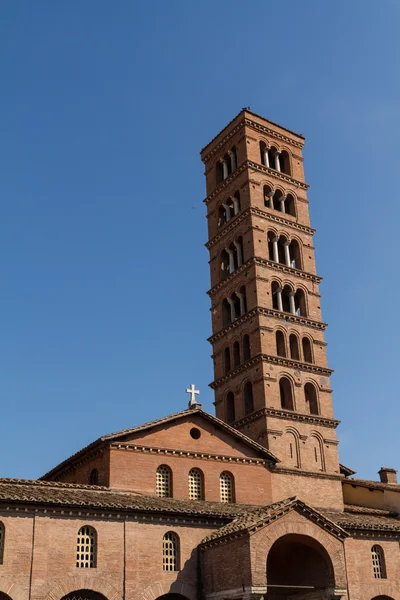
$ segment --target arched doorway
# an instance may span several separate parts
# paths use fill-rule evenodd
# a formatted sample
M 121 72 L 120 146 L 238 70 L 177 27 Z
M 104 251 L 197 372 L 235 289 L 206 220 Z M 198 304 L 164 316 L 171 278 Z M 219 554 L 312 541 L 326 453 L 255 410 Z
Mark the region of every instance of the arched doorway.
M 373 600 L 394 600 L 390 597 L 385 595 L 380 595 L 382 596 L 377 596 L 372 599 Z
M 0 600 L 13 600 L 8 595 L 0 591 Z
M 308 536 L 296 534 L 287 534 L 280 538 L 272 545 L 267 558 L 267 600 L 280 600 L 287 597 L 299 599 L 308 597 L 318 590 L 321 598 L 325 598 L 324 590 L 332 590 L 335 586 L 333 567 L 329 556 L 324 547 L 316 540 Z
M 105 596 L 99 593 L 92 590 L 84 589 L 73 591 L 64 596 L 61 600 L 108 600 Z
M 188 600 L 185 596 L 178 593 L 167 593 L 157 598 L 156 600 Z

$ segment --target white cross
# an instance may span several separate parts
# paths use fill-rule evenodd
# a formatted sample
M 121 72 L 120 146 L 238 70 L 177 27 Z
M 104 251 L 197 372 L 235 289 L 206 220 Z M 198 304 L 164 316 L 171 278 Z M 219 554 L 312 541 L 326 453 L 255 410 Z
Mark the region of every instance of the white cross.
M 193 384 L 192 384 L 189 386 L 191 387 L 186 389 L 186 393 L 190 394 L 190 396 L 189 407 L 195 404 L 197 404 L 195 399 L 195 395 L 197 395 L 201 392 L 200 391 L 195 389 L 195 385 Z

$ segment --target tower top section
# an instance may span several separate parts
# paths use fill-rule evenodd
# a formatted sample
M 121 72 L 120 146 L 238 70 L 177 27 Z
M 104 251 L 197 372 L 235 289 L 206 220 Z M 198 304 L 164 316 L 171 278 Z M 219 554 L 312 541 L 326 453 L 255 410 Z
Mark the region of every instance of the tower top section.
M 273 122 L 253 112 L 248 108 L 243 108 L 234 119 L 229 122 L 200 152 L 202 161 L 206 164 L 216 151 L 227 142 L 239 129 L 245 125 L 257 131 L 264 134 L 295 146 L 301 149 L 303 147 L 305 139 L 303 135 L 292 131 Z

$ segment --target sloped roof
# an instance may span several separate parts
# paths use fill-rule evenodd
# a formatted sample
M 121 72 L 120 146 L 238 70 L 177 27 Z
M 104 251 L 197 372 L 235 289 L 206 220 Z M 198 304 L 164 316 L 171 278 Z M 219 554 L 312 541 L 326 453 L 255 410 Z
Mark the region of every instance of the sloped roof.
M 369 480 L 365 480 L 353 478 L 347 478 L 343 480 L 343 484 L 349 484 L 362 487 L 379 490 L 388 490 L 396 492 L 400 492 L 400 484 L 385 483 Z
M 74 484 L 58 482 L 10 479 L 0 479 L 0 503 L 12 503 L 32 505 L 75 507 L 143 512 L 172 513 L 186 515 L 231 518 L 246 510 L 252 510 L 253 506 L 204 501 L 178 500 L 170 498 L 160 498 L 156 496 L 148 496 L 135 492 L 118 491 L 100 486 Z
M 345 505 L 344 512 L 323 510 L 323 514 L 342 527 L 347 530 L 376 530 L 383 531 L 400 532 L 400 519 L 397 512 L 370 508 L 350 505 Z
M 39 478 L 46 479 L 56 472 L 60 470 L 69 463 L 101 443 L 116 441 L 129 435 L 139 432 L 151 429 L 160 425 L 166 424 L 179 419 L 185 418 L 192 415 L 199 415 L 231 435 L 249 447 L 258 452 L 267 459 L 276 463 L 280 460 L 264 447 L 218 418 L 197 407 L 192 409 L 187 409 L 159 419 L 151 421 L 141 425 L 102 436 L 57 465 L 52 469 Z
M 277 502 L 267 506 L 260 507 L 251 511 L 245 512 L 226 525 L 221 527 L 203 540 L 201 544 L 207 544 L 216 540 L 225 539 L 247 533 L 253 533 L 257 530 L 262 528 L 291 510 L 298 509 L 312 518 L 317 521 L 319 525 L 327 529 L 334 535 L 342 539 L 348 535 L 342 528 L 323 513 L 311 507 L 296 497 L 293 497 Z

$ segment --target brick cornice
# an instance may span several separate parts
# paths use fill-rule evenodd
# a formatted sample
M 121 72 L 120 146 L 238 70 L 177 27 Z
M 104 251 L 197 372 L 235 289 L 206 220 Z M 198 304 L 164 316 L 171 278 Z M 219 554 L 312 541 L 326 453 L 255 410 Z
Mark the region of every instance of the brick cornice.
M 229 464 L 248 464 L 264 466 L 271 463 L 270 461 L 254 458 L 248 458 L 213 454 L 208 452 L 204 453 L 178 449 L 163 448 L 152 446 L 145 446 L 133 444 L 115 443 L 110 446 L 115 450 L 131 451 L 141 453 L 148 453 L 158 455 L 161 457 L 170 456 L 168 457 L 199 459 L 223 462 Z
M 252 265 L 254 264 L 264 268 L 269 268 L 282 273 L 292 275 L 301 279 L 313 282 L 318 284 L 322 281 L 322 277 L 313 274 L 299 269 L 293 268 L 283 264 L 274 262 L 274 261 L 255 256 L 250 258 L 227 277 L 207 291 L 207 294 L 212 297 L 221 289 L 225 287 L 241 273 Z M 266 278 L 256 275 L 256 280 L 264 280 Z M 313 295 L 320 296 L 319 294 L 310 291 L 309 293 Z
M 221 227 L 221 230 L 210 240 L 205 245 L 207 249 L 209 249 L 221 240 L 226 235 L 236 228 L 249 214 L 277 223 L 290 227 L 313 236 L 316 230 L 310 227 L 303 225 L 280 216 L 285 214 L 278 211 L 270 212 L 254 207 L 249 207 L 235 216 L 227 223 Z
M 310 187 L 305 183 L 295 179 L 288 175 L 252 161 L 246 160 L 233 171 L 233 173 L 227 177 L 224 181 L 219 184 L 216 189 L 202 201 L 207 205 L 222 191 L 244 171 L 247 169 L 251 169 L 271 176 L 281 181 L 284 181 L 302 189 L 306 190 Z
M 307 470 L 303 470 L 299 468 L 279 467 L 274 467 L 273 472 L 280 474 L 287 474 L 294 475 L 311 477 L 321 479 L 319 478 L 325 479 L 341 481 L 343 478 L 343 476 L 339 474 L 330 474 L 326 472 L 312 472 Z
M 241 325 L 256 316 L 268 316 L 273 317 L 295 324 L 308 326 L 315 329 L 325 330 L 327 326 L 325 322 L 315 321 L 304 317 L 278 311 L 278 310 L 257 306 L 245 314 L 234 321 L 234 322 L 223 328 L 213 335 L 208 338 L 208 341 L 212 344 L 225 336 L 228 332 L 236 329 Z
M 336 430 L 341 421 L 317 415 L 303 414 L 283 409 L 267 407 L 253 413 L 233 423 L 233 427 L 238 428 L 244 426 L 261 417 L 266 416 L 274 417 L 289 420 L 308 423 L 316 425 L 328 427 Z
M 234 378 L 242 372 L 247 370 L 256 364 L 263 362 L 296 369 L 306 372 L 328 377 L 333 373 L 333 370 L 315 365 L 316 364 L 307 363 L 283 357 L 259 353 L 238 367 L 222 377 L 215 380 L 208 385 L 215 390 L 228 381 Z
M 262 134 L 284 142 L 296 147 L 302 149 L 304 144 L 296 141 L 292 138 L 284 134 L 276 132 L 276 131 L 266 126 L 262 125 L 251 119 L 244 117 L 241 121 L 222 138 L 203 158 L 203 162 L 206 163 L 227 143 L 236 133 L 246 125 L 248 127 Z M 210 145 L 213 141 L 212 139 L 208 145 Z M 295 134 L 298 138 L 298 134 Z

